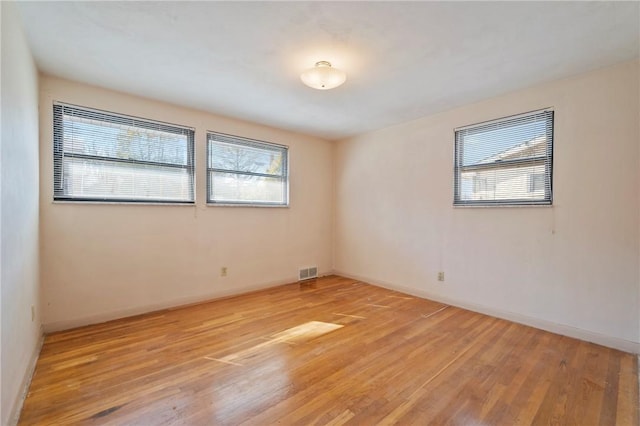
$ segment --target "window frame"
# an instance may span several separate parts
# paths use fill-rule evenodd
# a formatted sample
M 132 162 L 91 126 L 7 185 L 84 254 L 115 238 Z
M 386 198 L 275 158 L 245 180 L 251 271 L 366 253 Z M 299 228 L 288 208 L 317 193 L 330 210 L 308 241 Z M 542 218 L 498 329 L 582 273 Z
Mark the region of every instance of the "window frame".
M 206 131 L 206 200 L 208 206 L 237 207 L 256 207 L 279 208 L 288 208 L 290 205 L 290 197 L 289 188 L 290 184 L 289 155 L 289 147 L 285 145 L 213 131 Z M 270 174 L 250 172 L 228 169 L 219 169 L 212 167 L 209 161 L 211 157 L 211 136 L 223 138 L 224 142 L 246 147 L 264 148 L 271 150 L 276 149 L 282 151 L 283 165 L 283 176 Z M 222 200 L 218 201 L 211 199 L 211 173 L 222 173 L 244 175 L 259 176 L 269 178 L 280 178 L 284 180 L 283 194 L 285 199 L 283 203 L 246 201 Z
M 195 128 L 149 119 L 66 103 L 54 101 L 52 110 L 53 114 L 53 197 L 54 202 L 135 204 L 195 205 L 196 184 L 195 167 Z M 114 124 L 126 124 L 137 128 L 149 130 L 161 130 L 168 133 L 183 134 L 187 136 L 187 165 L 152 161 L 123 159 L 97 155 L 76 153 L 64 154 L 64 144 L 63 117 L 65 108 L 80 111 L 88 116 L 93 115 L 96 121 Z M 142 198 L 79 196 L 72 196 L 65 193 L 63 177 L 64 173 L 62 164 L 65 156 L 72 158 L 77 158 L 121 164 L 135 164 L 187 170 L 190 188 L 190 198 L 186 200 L 177 200 Z
M 538 206 L 553 206 L 553 157 L 555 122 L 555 112 L 551 107 L 509 116 L 465 126 L 454 129 L 454 188 L 453 207 L 515 207 Z M 478 134 L 489 130 L 497 124 L 513 122 L 515 126 L 520 119 L 539 114 L 546 114 L 547 123 L 546 128 L 546 146 L 545 154 L 540 156 L 521 159 L 503 160 L 498 163 L 477 164 L 466 166 L 462 165 L 462 161 L 464 149 L 464 142 L 458 132 L 476 129 Z M 463 172 L 473 170 L 505 169 L 522 164 L 532 164 L 536 162 L 545 166 L 545 171 L 541 173 L 545 174 L 545 198 L 541 199 L 509 199 L 489 200 L 485 199 L 477 200 L 461 200 L 461 177 Z M 527 179 L 527 191 L 530 183 Z M 546 179 L 550 183 L 546 186 Z

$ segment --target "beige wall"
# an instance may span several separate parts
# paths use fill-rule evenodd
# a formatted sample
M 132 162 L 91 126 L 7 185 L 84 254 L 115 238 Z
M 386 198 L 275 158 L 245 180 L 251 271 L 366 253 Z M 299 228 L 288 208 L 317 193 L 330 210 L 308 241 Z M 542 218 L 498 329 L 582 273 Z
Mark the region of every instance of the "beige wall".
M 639 351 L 639 137 L 639 62 L 632 62 L 525 90 L 342 141 L 336 147 L 335 248 L 334 269 L 340 273 L 553 330 L 629 350 Z M 547 107 L 555 108 L 554 207 L 502 208 L 453 208 L 453 129 L 461 126 Z M 444 283 L 436 281 L 438 270 L 446 272 Z
M 1 311 L 1 388 L 0 425 L 12 424 L 21 402 L 22 393 L 31 373 L 41 335 L 39 317 L 32 319 L 32 306 L 37 314 L 39 308 L 38 299 L 38 190 L 38 78 L 36 69 L 20 25 L 20 18 L 14 4 L 10 2 L 0 2 L 1 18 L 1 141 L 0 158 L 1 180 L 0 214 L 1 246 L 0 251 Z
M 321 274 L 332 270 L 331 258 L 333 149 L 330 142 L 311 137 L 230 119 L 42 75 L 40 96 L 41 142 L 41 234 L 42 318 L 46 330 L 58 329 L 245 291 L 259 287 L 295 281 L 299 267 L 317 265 Z M 196 206 L 53 203 L 52 128 L 52 104 L 54 100 L 193 127 L 196 131 Z M 207 129 L 287 145 L 290 149 L 290 208 L 210 207 L 206 205 L 205 141 Z M 228 277 L 220 277 L 221 266 L 228 267 Z

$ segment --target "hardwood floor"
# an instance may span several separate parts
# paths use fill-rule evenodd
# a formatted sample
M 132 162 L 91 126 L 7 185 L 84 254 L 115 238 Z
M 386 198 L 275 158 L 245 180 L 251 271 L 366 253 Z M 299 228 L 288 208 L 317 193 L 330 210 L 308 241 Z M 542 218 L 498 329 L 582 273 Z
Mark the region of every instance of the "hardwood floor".
M 142 425 L 393 424 L 515 425 L 519 424 L 638 425 L 638 369 L 636 357 L 630 354 L 335 276 L 303 284 L 292 284 L 231 298 L 47 335 L 19 423 L 23 425 L 78 424 Z

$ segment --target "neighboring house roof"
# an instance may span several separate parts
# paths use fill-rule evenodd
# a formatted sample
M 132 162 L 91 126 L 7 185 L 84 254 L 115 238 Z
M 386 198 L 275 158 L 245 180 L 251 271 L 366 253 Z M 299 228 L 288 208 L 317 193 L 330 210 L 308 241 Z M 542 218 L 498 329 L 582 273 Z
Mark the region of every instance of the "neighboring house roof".
M 484 164 L 507 160 L 523 159 L 527 158 L 543 156 L 546 155 L 546 136 L 540 136 L 507 149 L 497 154 L 491 156 L 479 161 L 477 164 Z

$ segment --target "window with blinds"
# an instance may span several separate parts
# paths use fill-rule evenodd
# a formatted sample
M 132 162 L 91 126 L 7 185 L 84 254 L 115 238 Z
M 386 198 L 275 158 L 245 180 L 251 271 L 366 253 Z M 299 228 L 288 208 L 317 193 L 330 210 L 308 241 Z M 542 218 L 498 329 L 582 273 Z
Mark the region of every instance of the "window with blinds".
M 462 206 L 475 205 L 550 205 L 552 200 L 553 130 L 554 114 L 552 110 L 542 110 L 455 129 L 455 154 L 454 205 Z
M 54 199 L 72 201 L 132 202 L 194 203 L 194 130 L 190 128 L 55 102 L 53 107 L 54 123 Z
M 288 147 L 224 134 L 209 132 L 208 136 L 207 189 L 209 203 L 225 205 L 279 206 L 288 206 Z

